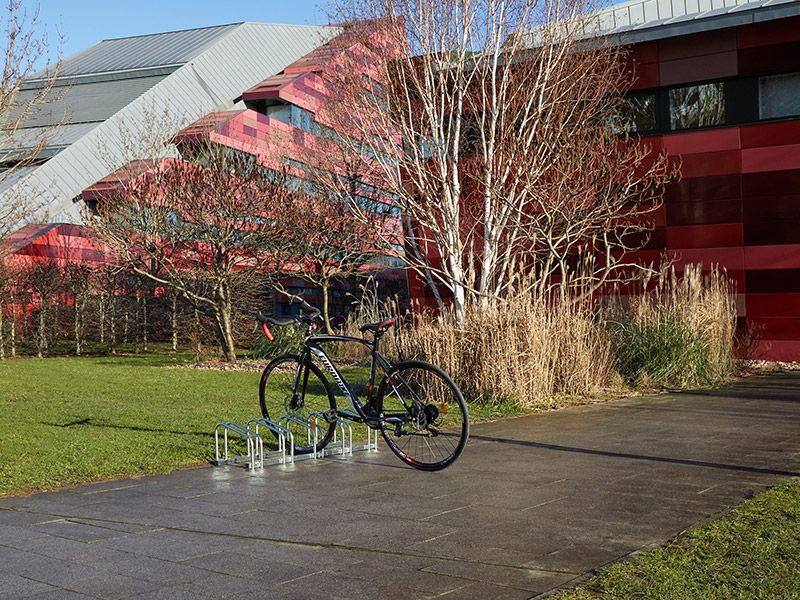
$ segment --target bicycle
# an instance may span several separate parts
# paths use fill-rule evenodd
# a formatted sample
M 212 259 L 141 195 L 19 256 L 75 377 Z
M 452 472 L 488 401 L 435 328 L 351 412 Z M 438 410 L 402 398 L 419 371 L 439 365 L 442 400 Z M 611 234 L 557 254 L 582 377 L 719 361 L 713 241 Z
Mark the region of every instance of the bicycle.
M 257 319 L 269 341 L 274 339 L 268 326 L 307 325 L 302 348 L 299 354 L 286 354 L 273 359 L 264 369 L 259 386 L 260 405 L 264 418 L 269 419 L 268 398 L 277 399 L 287 414 L 296 418 L 285 420 L 289 429 L 307 426 L 313 418 L 325 430 L 318 433 L 316 445 L 311 439 L 306 446 L 298 445 L 298 441 L 306 438 L 307 428 L 294 430 L 295 454 L 319 452 L 330 442 L 335 432 L 337 419 L 345 419 L 380 431 L 389 448 L 405 463 L 417 469 L 431 471 L 441 470 L 452 464 L 462 452 L 469 435 L 469 421 L 467 408 L 459 387 L 439 368 L 423 361 L 409 360 L 393 364 L 379 352 L 380 341 L 388 329 L 396 324 L 396 319 L 362 325 L 359 331 L 372 334 L 372 339 L 339 335 L 313 334 L 321 311 L 302 301 L 302 313 L 297 317 L 274 318 L 258 313 Z M 369 346 L 371 358 L 366 400 L 362 403 L 354 387 L 348 383 L 320 345 L 331 342 L 357 343 Z M 352 407 L 338 409 L 333 387 L 313 359 L 318 359 Z M 382 371 L 377 387 L 378 368 Z

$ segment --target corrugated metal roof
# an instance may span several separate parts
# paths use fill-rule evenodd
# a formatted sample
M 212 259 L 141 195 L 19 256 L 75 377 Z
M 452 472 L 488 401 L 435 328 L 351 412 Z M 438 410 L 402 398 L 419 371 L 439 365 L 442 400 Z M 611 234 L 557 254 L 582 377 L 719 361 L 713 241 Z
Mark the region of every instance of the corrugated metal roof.
M 91 74 L 149 68 L 160 66 L 184 64 L 205 50 L 223 35 L 241 26 L 241 23 L 105 40 L 101 41 L 86 49 L 64 59 L 61 66 L 60 77 L 70 77 Z M 43 71 L 33 75 L 32 79 L 45 76 Z
M 19 129 L 14 134 L 4 151 L 9 151 L 36 148 L 44 141 L 45 147 L 40 158 L 48 158 L 56 153 L 59 149 L 71 145 L 100 124 L 100 122 L 87 122 L 89 123 L 66 124 L 53 127 L 39 127 Z
M 120 110 L 166 77 L 166 74 L 148 77 L 138 77 L 88 83 L 74 83 L 68 86 L 58 86 L 51 91 L 51 100 L 39 106 L 26 117 L 23 127 L 41 127 L 64 123 L 82 123 L 103 121 Z M 28 90 L 21 92 L 22 101 L 35 92 Z
M 80 205 L 73 201 L 81 192 L 111 172 L 127 163 L 132 157 L 125 152 L 122 137 L 123 123 L 127 142 L 152 132 L 147 116 L 155 110 L 168 110 L 175 122 L 173 130 L 163 129 L 164 138 L 169 139 L 185 126 L 214 111 L 230 107 L 232 102 L 245 91 L 271 75 L 279 72 L 340 32 L 340 28 L 328 27 L 246 23 L 231 28 L 190 61 L 163 79 L 38 168 L 17 186 L 47 205 L 47 218 L 53 221 L 81 223 Z M 16 193 L 17 185 L 7 193 Z
M 763 13 L 774 12 L 774 18 L 788 16 L 783 9 L 800 9 L 799 0 L 632 0 L 609 7 L 597 13 L 589 28 L 599 35 L 624 35 L 625 41 L 642 41 L 646 39 L 671 35 L 684 35 L 694 30 L 699 31 L 739 25 L 770 18 Z M 661 33 L 645 32 L 652 29 L 660 29 Z

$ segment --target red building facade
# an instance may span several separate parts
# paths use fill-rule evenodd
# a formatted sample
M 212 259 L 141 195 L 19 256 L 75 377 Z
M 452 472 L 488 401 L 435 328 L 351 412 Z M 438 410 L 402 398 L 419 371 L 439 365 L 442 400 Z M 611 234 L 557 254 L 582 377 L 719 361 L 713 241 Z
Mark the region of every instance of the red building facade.
M 637 110 L 632 127 L 648 143 L 681 160 L 681 180 L 668 187 L 664 203 L 657 215 L 655 231 L 647 247 L 640 252 L 640 259 L 657 261 L 665 251 L 679 269 L 690 263 L 701 263 L 706 270 L 714 264 L 724 267 L 736 285 L 738 312 L 757 336 L 750 353 L 753 358 L 800 361 L 800 15 L 641 42 L 631 46 L 636 81 L 630 98 Z

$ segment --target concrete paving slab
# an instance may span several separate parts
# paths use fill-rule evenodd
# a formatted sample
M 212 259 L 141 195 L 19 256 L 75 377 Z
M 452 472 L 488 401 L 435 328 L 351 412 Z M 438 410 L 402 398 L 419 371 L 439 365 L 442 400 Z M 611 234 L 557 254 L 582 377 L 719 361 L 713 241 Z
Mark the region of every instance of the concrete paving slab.
M 0 499 L 0 597 L 201 598 L 532 598 L 580 579 L 596 568 L 658 544 L 781 481 L 800 476 L 800 373 L 752 378 L 721 389 L 625 399 L 473 426 L 471 442 L 458 462 L 440 473 L 421 473 L 405 467 L 382 444 L 379 452 L 357 454 L 351 460 L 333 459 L 271 467 L 255 474 L 238 467 L 188 469 L 165 475 L 83 485 L 57 492 Z

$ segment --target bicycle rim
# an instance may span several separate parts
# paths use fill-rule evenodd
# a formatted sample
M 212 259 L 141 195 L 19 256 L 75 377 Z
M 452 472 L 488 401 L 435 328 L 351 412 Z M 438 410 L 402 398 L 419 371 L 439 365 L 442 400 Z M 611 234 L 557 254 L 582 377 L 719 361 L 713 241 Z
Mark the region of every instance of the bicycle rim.
M 392 451 L 403 461 L 417 469 L 431 471 L 443 469 L 453 463 L 463 450 L 469 436 L 469 422 L 467 409 L 460 390 L 440 368 L 421 361 L 408 361 L 394 366 L 380 384 L 379 394 L 382 399 L 383 415 L 381 430 L 384 438 Z

